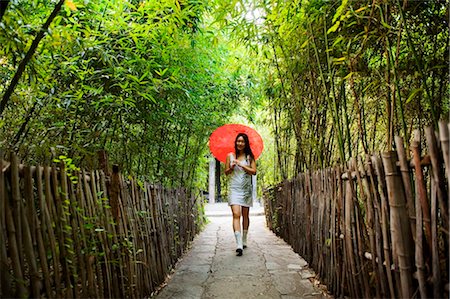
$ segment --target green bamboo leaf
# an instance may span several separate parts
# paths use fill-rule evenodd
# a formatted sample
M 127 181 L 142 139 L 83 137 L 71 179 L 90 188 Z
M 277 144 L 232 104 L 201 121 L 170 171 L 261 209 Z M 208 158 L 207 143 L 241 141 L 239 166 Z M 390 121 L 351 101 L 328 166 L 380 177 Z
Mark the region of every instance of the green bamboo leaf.
M 414 89 L 410 94 L 407 99 L 405 103 L 407 104 L 412 101 L 415 97 L 417 95 L 423 91 L 423 90 L 422 86 L 421 88 Z
M 360 8 L 356 10 L 355 9 L 355 13 L 361 12 L 362 11 L 368 8 L 368 6 L 365 6 Z
M 302 49 L 306 47 L 309 43 L 309 39 L 308 39 L 304 41 L 301 46 Z
M 327 30 L 327 34 L 337 31 L 338 27 L 339 29 L 340 21 L 337 21 L 334 25 Z
M 382 20 L 381 19 L 381 23 L 383 26 L 384 27 L 388 29 L 392 29 L 392 26 L 391 26 Z
M 348 0 L 342 0 L 342 2 L 340 6 L 337 9 L 332 21 L 333 23 L 342 15 L 346 8 L 348 4 Z
M 346 80 L 350 78 L 352 75 L 353 77 L 354 72 L 350 72 L 350 73 L 346 75 L 343 79 Z

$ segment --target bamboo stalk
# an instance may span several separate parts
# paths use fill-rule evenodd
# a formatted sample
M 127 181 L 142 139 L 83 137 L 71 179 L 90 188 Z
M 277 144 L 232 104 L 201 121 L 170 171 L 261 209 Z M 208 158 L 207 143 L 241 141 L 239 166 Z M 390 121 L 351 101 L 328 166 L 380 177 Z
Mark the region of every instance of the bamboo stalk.
M 108 252 L 111 248 L 108 240 L 107 233 L 111 231 L 105 216 L 105 213 L 102 201 L 97 197 L 97 191 L 95 185 L 95 177 L 93 172 L 90 173 L 91 180 L 88 183 L 86 171 L 83 170 L 83 183 L 84 189 L 87 195 L 91 200 L 97 212 L 97 218 L 99 226 L 105 230 L 103 232 L 99 232 L 100 236 L 100 242 L 102 250 L 103 256 L 102 256 L 104 263 L 100 265 L 100 260 L 97 264 L 97 280 L 98 288 L 97 286 L 98 293 L 101 298 L 105 298 L 105 277 L 104 272 L 107 272 L 108 264 Z
M 5 174 L 3 170 L 4 166 L 3 151 L 0 150 L 0 296 L 5 298 L 9 297 L 13 297 L 12 286 L 11 282 L 12 278 L 10 274 L 10 264 L 8 258 L 6 243 L 7 237 L 6 211 L 7 199 L 5 184 Z
M 46 232 L 46 227 L 45 212 L 44 205 L 46 208 L 43 187 L 43 167 L 38 167 L 36 171 L 36 183 L 38 199 L 38 205 L 40 209 L 40 216 L 37 220 L 37 237 L 41 267 L 43 273 L 45 290 L 48 298 L 56 296 L 52 293 L 51 283 L 51 279 L 49 271 L 49 265 L 47 260 L 46 247 L 43 236 L 44 232 Z
M 396 167 L 396 156 L 395 152 L 386 152 L 382 154 L 384 170 L 385 170 L 389 203 L 391 210 L 390 218 L 392 243 L 398 256 L 398 263 L 400 271 L 401 291 L 402 298 L 411 298 L 413 293 L 412 276 L 412 266 L 411 268 L 412 255 L 410 251 L 412 238 L 408 223 L 406 223 L 407 215 L 405 207 L 406 207 L 406 201 L 401 179 Z
M 89 231 L 91 239 L 95 246 L 89 253 L 86 263 L 89 267 L 90 272 L 88 275 L 88 279 L 91 279 L 91 281 L 88 288 L 90 296 L 98 298 L 100 296 L 99 291 L 99 285 L 97 284 L 100 279 L 98 266 L 99 260 L 99 251 L 101 247 L 101 242 L 98 237 L 101 232 L 97 230 L 102 229 L 101 225 L 99 222 L 99 215 L 98 210 L 94 202 L 93 203 L 92 195 L 88 187 L 88 184 L 85 178 L 85 172 L 83 169 L 82 174 L 83 179 L 80 181 L 83 197 L 85 204 L 86 210 L 88 213 L 91 223 L 92 227 Z
M 17 157 L 13 152 L 10 156 L 11 163 L 10 167 L 11 171 L 11 192 L 12 206 L 9 208 L 7 203 L 6 217 L 7 215 L 6 221 L 8 225 L 9 236 L 8 239 L 11 240 L 10 249 L 12 252 L 10 253 L 13 261 L 14 273 L 16 281 L 16 292 L 19 297 L 25 296 L 27 293 L 23 275 L 27 271 L 24 267 L 24 262 L 22 250 L 23 248 L 23 239 L 21 217 L 21 207 L 20 200 L 21 202 L 19 179 L 19 165 Z
M 428 298 L 427 290 L 426 285 L 426 275 L 425 271 L 426 269 L 423 254 L 423 224 L 422 209 L 420 197 L 421 192 L 420 187 L 419 181 L 418 183 L 416 179 L 415 189 L 416 187 L 416 198 L 415 202 L 416 206 L 416 226 L 415 249 L 415 257 L 417 272 L 417 277 L 419 285 L 420 297 L 423 298 Z
M 75 293 L 76 297 L 80 298 L 85 296 L 87 290 L 85 285 L 86 279 L 85 270 L 86 268 L 84 260 L 84 255 L 81 251 L 86 248 L 84 240 L 81 233 L 81 228 L 83 225 L 79 220 L 77 208 L 79 208 L 76 197 L 76 193 L 77 185 L 80 184 L 80 176 L 77 172 L 77 183 L 75 184 L 71 181 L 68 182 L 68 198 L 70 202 L 69 205 L 70 221 L 72 229 L 73 242 L 74 254 L 73 258 L 76 260 L 76 266 L 74 274 L 73 272 L 75 288 Z
M 18 254 L 20 265 L 22 268 L 21 272 L 25 274 L 25 269 L 23 268 L 24 262 L 23 264 L 24 259 L 22 249 L 24 248 L 23 244 L 23 240 L 21 216 L 21 208 L 20 201 L 22 200 L 20 194 L 20 190 L 19 163 L 17 157 L 14 153 L 10 153 L 11 169 L 11 189 L 12 205 L 14 226 L 15 226 L 16 239 L 18 250 Z
M 433 286 L 433 298 L 442 298 L 441 281 L 440 265 L 439 256 L 439 247 L 438 224 L 438 191 L 439 188 L 434 180 L 431 180 L 431 227 L 432 237 L 431 241 L 432 249 L 432 279 L 431 279 Z
M 156 269 L 151 271 L 152 275 L 152 280 L 153 284 L 157 284 L 156 283 L 159 279 L 159 264 L 157 258 L 156 260 L 157 255 L 156 240 L 156 234 L 155 213 L 153 201 L 153 190 L 152 186 L 148 185 L 147 187 L 148 201 L 149 208 L 148 209 L 150 216 L 150 239 L 151 261 L 151 265 L 154 266 L 150 269 Z
M 30 224 L 34 220 L 26 217 L 31 217 L 30 213 L 27 213 L 27 209 L 23 206 L 24 203 L 21 199 L 19 202 L 21 214 L 22 230 L 22 234 L 24 242 L 24 251 L 29 267 L 28 272 L 30 276 L 31 291 L 31 295 L 35 298 L 39 297 L 41 285 L 40 280 L 41 280 L 40 276 L 38 272 L 37 261 L 35 255 L 33 243 L 33 239 L 32 235 L 35 235 L 36 233 Z M 25 170 L 25 178 L 24 183 L 26 192 L 25 193 L 25 202 L 28 206 L 34 206 L 34 201 L 32 189 L 33 187 L 32 183 L 32 179 L 31 168 L 27 166 Z M 35 207 L 31 207 L 32 211 Z
M 373 194 L 373 212 L 375 231 L 375 237 L 376 257 L 378 257 L 378 261 L 377 265 L 378 271 L 378 275 L 380 279 L 381 289 L 381 297 L 387 297 L 389 290 L 387 279 L 385 274 L 382 261 L 383 261 L 383 241 L 381 229 L 381 215 L 380 200 L 378 191 L 377 187 L 378 183 L 375 176 L 373 167 L 372 166 L 372 162 L 370 156 L 366 156 L 366 161 L 367 173 L 370 179 L 370 191 L 369 193 Z
M 57 225 L 51 219 L 56 219 L 57 215 L 55 214 L 52 215 L 52 211 L 54 211 L 54 206 L 55 202 L 53 198 L 51 186 L 51 167 L 44 167 L 45 193 L 45 198 L 46 202 L 42 204 L 44 205 L 43 209 L 45 213 L 46 222 L 46 226 L 48 230 L 49 236 L 50 246 L 52 251 L 52 255 L 53 267 L 55 283 L 56 293 L 56 297 L 63 298 L 62 291 L 61 276 L 59 262 L 60 264 L 60 252 L 57 248 L 57 243 L 53 227 Z
M 337 180 L 338 178 L 338 186 L 337 205 L 338 207 L 337 212 L 337 216 L 339 243 L 339 256 L 344 258 L 341 259 L 341 264 L 340 269 L 341 267 L 340 292 L 340 296 L 346 294 L 347 286 L 346 280 L 347 278 L 346 276 L 347 270 L 345 258 L 345 241 L 341 241 L 340 236 L 345 234 L 344 227 L 344 220 L 342 215 L 345 215 L 344 206 L 345 197 L 344 192 L 342 177 L 341 172 L 342 174 L 342 168 L 338 166 L 337 172 L 338 170 Z
M 412 142 L 410 147 L 413 153 L 413 157 L 415 170 L 416 182 L 415 182 L 418 193 L 422 211 L 422 218 L 424 226 L 425 233 L 425 237 L 428 245 L 429 252 L 432 252 L 431 239 L 431 219 L 427 193 L 422 168 L 420 165 L 420 134 L 418 130 L 414 130 L 414 138 Z
M 351 296 L 356 298 L 360 298 L 362 297 L 357 286 L 359 284 L 354 280 L 356 280 L 357 272 L 355 263 L 353 258 L 354 256 L 352 240 L 352 221 L 353 199 L 353 189 L 351 180 L 347 180 L 345 184 L 345 205 L 344 209 L 345 233 L 344 237 L 345 239 L 345 254 L 348 272 L 349 278 L 349 284 L 351 292 Z
M 365 276 L 365 273 L 363 265 L 364 262 L 362 250 L 362 246 L 360 223 L 359 205 L 356 191 L 357 189 L 357 184 L 352 182 L 351 187 L 352 193 L 353 199 L 352 197 L 353 202 L 352 206 L 353 212 L 352 222 L 353 240 L 354 256 L 356 267 L 358 270 L 356 278 L 358 279 L 358 284 L 362 290 L 361 291 L 361 296 L 363 293 L 365 297 L 369 297 L 368 288 L 369 290 L 368 282 Z M 357 169 L 356 160 L 353 156 L 350 161 L 350 170 L 354 170 L 359 177 L 359 173 Z
M 121 230 L 120 232 L 121 236 L 128 245 L 130 239 L 129 232 L 127 225 L 129 218 L 126 213 L 127 199 L 125 192 L 126 185 L 125 181 L 119 172 L 119 169 L 117 165 L 113 165 L 113 173 L 117 174 L 119 186 L 119 195 L 118 206 L 120 218 L 119 226 Z M 129 297 L 129 290 L 127 287 L 127 279 L 130 274 L 130 257 L 127 251 L 127 248 L 122 248 L 121 262 L 119 263 L 120 279 L 122 288 L 121 290 L 124 297 Z
M 372 156 L 371 159 L 378 177 L 378 184 L 380 197 L 381 201 L 380 212 L 380 222 L 383 242 L 384 256 L 384 261 L 386 269 L 386 273 L 389 287 L 390 295 L 392 298 L 396 297 L 394 287 L 394 283 L 392 275 L 391 264 L 390 247 L 388 229 L 389 225 L 388 221 L 389 217 L 388 205 L 385 193 L 386 187 L 385 185 L 386 183 L 384 179 L 385 178 L 383 170 L 379 156 Z
M 448 205 L 447 203 L 449 199 L 445 196 L 444 176 L 442 170 L 442 165 L 439 150 L 437 145 L 436 136 L 432 127 L 425 127 L 425 133 L 432 166 L 432 176 L 435 184 L 437 195 L 438 203 L 439 201 L 440 214 L 442 218 L 444 230 L 448 232 L 449 224 Z M 438 207 L 436 205 L 436 210 Z
M 308 257 L 310 261 L 313 254 L 312 241 L 312 229 L 310 220 L 312 211 L 311 206 L 311 195 L 312 197 L 311 185 L 310 172 L 308 171 L 305 175 L 306 198 L 305 213 L 306 211 L 306 241 L 307 257 Z
M 443 155 L 445 166 L 446 171 L 445 174 L 448 181 L 450 178 L 450 145 L 449 130 L 450 122 L 447 127 L 447 123 L 443 120 L 442 119 L 439 123 L 439 138 L 441 143 L 441 147 Z M 1 154 L 0 157 L 1 159 Z
M 89 224 L 90 215 L 87 208 L 82 183 L 82 172 L 78 172 L 78 182 L 74 197 L 75 195 L 75 201 L 77 202 L 78 210 L 76 214 L 78 220 L 80 232 L 80 246 L 85 249 L 79 258 L 80 258 L 79 264 L 82 268 L 80 272 L 81 278 L 81 282 L 82 296 L 89 297 L 93 296 L 94 292 L 91 292 L 92 284 L 92 277 L 91 273 L 92 269 L 88 265 L 89 263 L 90 249 L 92 246 L 90 243 L 90 237 L 89 228 L 85 229 L 85 226 Z
M 118 230 L 117 224 L 114 220 L 111 208 L 110 208 L 105 212 L 108 223 L 115 223 L 111 225 L 112 233 L 112 243 L 118 245 L 119 243 L 118 235 L 117 228 Z M 118 275 L 118 271 L 114 271 L 119 267 L 111 264 L 112 276 L 112 288 L 108 288 L 114 290 L 110 294 L 112 293 L 114 297 L 120 297 L 120 292 L 119 288 L 120 284 Z M 101 189 L 104 191 L 105 197 L 108 193 L 107 180 L 103 171 L 99 171 L 99 182 Z M 114 250 L 111 254 L 110 260 L 119 261 L 119 254 L 118 250 Z
M 27 291 L 25 285 L 25 281 L 23 275 L 22 266 L 22 262 L 19 255 L 19 250 L 16 237 L 16 229 L 14 224 L 13 215 L 11 209 L 7 203 L 5 212 L 7 225 L 8 234 L 8 238 L 9 252 L 12 263 L 13 272 L 15 281 L 16 281 L 15 286 L 15 297 L 23 298 L 27 296 Z
M 398 155 L 399 159 L 400 169 L 401 174 L 406 198 L 406 206 L 408 213 L 410 222 L 411 232 L 414 232 L 415 232 L 415 208 L 413 198 L 411 182 L 411 175 L 404 146 L 403 140 L 400 136 L 395 136 L 395 141 Z M 415 239 L 415 235 L 414 233 L 412 235 Z
M 70 225 L 70 212 L 69 207 L 70 203 L 66 170 L 64 162 L 60 162 L 60 185 L 61 189 L 60 196 L 60 207 L 62 214 L 60 214 L 62 227 L 61 228 L 61 233 L 62 239 L 60 244 L 65 248 L 62 251 L 64 260 L 63 265 L 63 269 L 65 269 L 66 289 L 66 296 L 75 297 L 79 294 L 79 289 L 77 281 L 77 272 L 76 261 L 74 257 L 72 229 L 73 229 Z
M 373 203 L 372 195 L 369 188 L 368 183 L 367 177 L 365 172 L 361 157 L 359 157 L 359 171 L 357 171 L 358 175 L 358 182 L 362 189 L 363 201 L 365 205 L 366 211 L 366 229 L 368 234 L 369 242 L 370 249 L 372 257 L 372 270 L 374 274 L 375 278 L 375 283 L 376 297 L 379 298 L 381 297 L 380 284 L 380 278 L 376 270 L 377 269 L 376 260 L 377 255 L 375 247 L 375 239 L 373 227 L 374 227 Z M 360 177 L 365 176 L 364 180 Z

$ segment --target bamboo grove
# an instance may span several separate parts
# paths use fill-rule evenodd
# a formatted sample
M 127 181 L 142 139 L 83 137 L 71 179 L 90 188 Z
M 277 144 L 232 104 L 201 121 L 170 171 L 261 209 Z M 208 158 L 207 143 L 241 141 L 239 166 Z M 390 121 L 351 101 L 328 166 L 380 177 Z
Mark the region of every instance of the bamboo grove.
M 432 123 L 436 128 L 439 119 L 448 119 L 449 107 L 448 49 L 449 41 L 449 22 L 448 1 L 371 0 L 351 1 L 300 0 L 292 1 L 275 0 L 271 1 L 252 1 L 252 8 L 260 17 L 250 22 L 248 17 L 242 17 L 245 6 L 237 6 L 234 11 L 236 18 L 234 28 L 246 28 L 246 30 L 236 30 L 241 39 L 259 52 L 262 67 L 267 71 L 266 95 L 270 100 L 271 113 L 270 118 L 274 128 L 277 159 L 276 174 L 278 178 L 290 177 L 299 171 L 322 168 L 347 160 L 354 155 L 371 153 L 395 147 L 393 139 L 394 134 L 402 134 L 408 142 L 412 131 Z
M 119 163 L 125 173 L 133 174 L 146 180 L 172 186 L 204 184 L 207 177 L 196 174 L 206 163 L 208 133 L 226 121 L 234 108 L 249 90 L 249 70 L 240 61 L 239 55 L 230 44 L 221 41 L 225 38 L 203 20 L 211 8 L 201 1 L 126 1 L 122 0 L 102 1 L 24 1 L 2 1 L 2 16 L 0 30 L 0 94 L 1 98 L 0 147 L 7 151 L 17 152 L 22 161 L 41 163 L 51 158 L 46 154 L 52 151 L 55 157 L 62 155 L 73 158 L 75 164 L 92 169 L 97 151 L 105 149 L 109 152 L 111 161 Z

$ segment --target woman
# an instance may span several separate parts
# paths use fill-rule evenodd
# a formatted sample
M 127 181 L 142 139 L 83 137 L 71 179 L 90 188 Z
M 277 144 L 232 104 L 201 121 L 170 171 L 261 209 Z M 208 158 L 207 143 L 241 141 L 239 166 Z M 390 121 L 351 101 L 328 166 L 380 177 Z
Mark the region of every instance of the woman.
M 235 140 L 235 153 L 230 153 L 227 157 L 225 168 L 225 174 L 227 175 L 231 174 L 229 205 L 231 208 L 233 216 L 233 228 L 237 245 L 236 251 L 238 256 L 242 256 L 244 247 L 246 249 L 248 226 L 249 228 L 249 209 L 252 205 L 252 175 L 256 175 L 256 163 L 250 147 L 248 135 L 239 132 Z M 243 231 L 241 236 L 241 227 L 240 220 L 242 214 L 243 221 L 242 225 Z

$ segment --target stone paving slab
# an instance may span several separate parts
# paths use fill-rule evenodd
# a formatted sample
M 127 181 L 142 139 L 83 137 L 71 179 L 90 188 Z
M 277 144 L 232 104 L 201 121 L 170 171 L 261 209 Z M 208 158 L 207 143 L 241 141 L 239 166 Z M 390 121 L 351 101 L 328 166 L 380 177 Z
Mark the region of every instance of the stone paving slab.
M 264 216 L 255 216 L 250 216 L 250 225 L 248 239 L 248 246 L 241 257 L 236 256 L 234 235 L 232 230 L 231 217 L 209 217 L 210 222 L 206 227 L 194 240 L 191 248 L 177 265 L 174 273 L 168 281 L 166 286 L 154 297 L 159 299 L 174 298 L 197 298 L 201 299 L 218 298 L 281 298 L 285 299 L 292 298 L 329 298 L 308 279 L 314 272 L 308 268 L 307 262 L 292 250 L 290 246 L 271 232 L 266 226 Z

